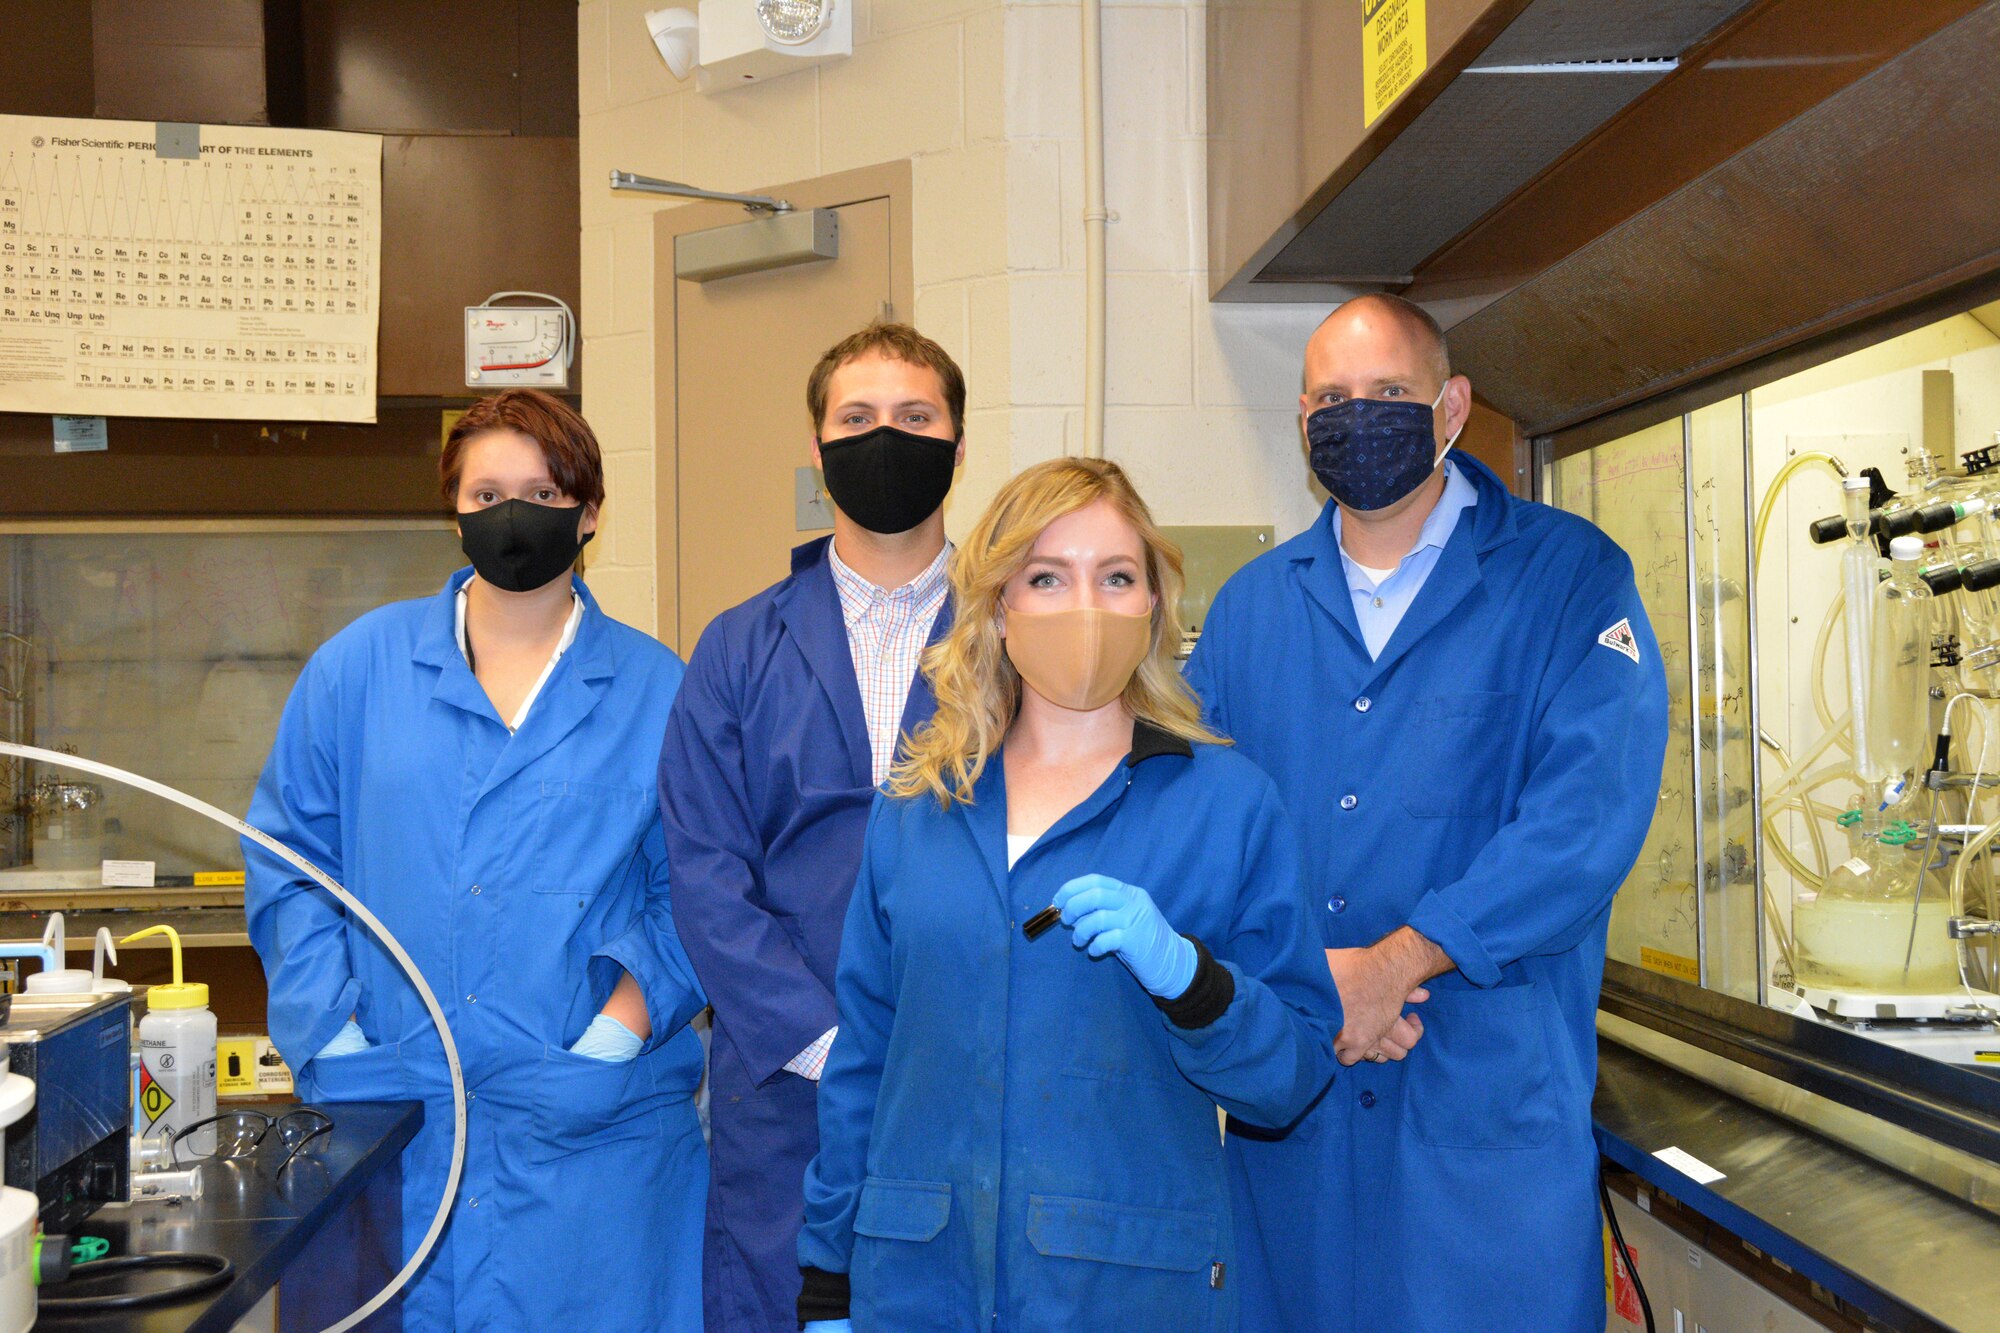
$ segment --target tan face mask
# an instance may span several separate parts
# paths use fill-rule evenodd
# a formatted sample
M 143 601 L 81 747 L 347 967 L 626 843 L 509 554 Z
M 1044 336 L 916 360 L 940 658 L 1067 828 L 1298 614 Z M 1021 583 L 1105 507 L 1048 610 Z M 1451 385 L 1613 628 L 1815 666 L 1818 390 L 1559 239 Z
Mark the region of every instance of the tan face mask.
M 1006 611 L 1005 651 L 1025 681 L 1041 695 L 1064 708 L 1086 711 L 1101 708 L 1119 696 L 1149 651 L 1152 631 L 1150 612 L 1131 615 L 1087 608 L 1041 613 Z

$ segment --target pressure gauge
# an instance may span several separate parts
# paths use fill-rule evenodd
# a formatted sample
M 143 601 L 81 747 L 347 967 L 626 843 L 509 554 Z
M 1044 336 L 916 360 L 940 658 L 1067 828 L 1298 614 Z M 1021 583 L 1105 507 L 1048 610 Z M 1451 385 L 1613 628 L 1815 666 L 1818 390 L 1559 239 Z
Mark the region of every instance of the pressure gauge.
M 472 388 L 498 388 L 525 386 L 561 390 L 569 386 L 569 371 L 574 358 L 575 322 L 569 307 L 558 298 L 539 293 L 507 292 L 493 294 L 482 305 L 465 308 L 465 383 Z M 503 306 L 493 303 L 507 297 L 535 298 L 551 304 Z

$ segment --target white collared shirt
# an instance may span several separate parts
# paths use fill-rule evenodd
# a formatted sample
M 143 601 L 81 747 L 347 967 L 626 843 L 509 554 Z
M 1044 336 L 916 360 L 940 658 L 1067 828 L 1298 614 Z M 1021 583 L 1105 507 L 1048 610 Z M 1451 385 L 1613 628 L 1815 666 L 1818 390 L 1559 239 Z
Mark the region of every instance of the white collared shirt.
M 516 732 L 525 721 L 532 706 L 550 678 L 559 660 L 574 642 L 584 611 L 584 602 L 580 595 L 573 592 L 573 608 L 551 657 L 507 726 L 510 732 Z M 457 643 L 469 666 L 473 664 L 466 631 L 468 590 L 473 578 L 468 578 L 458 591 L 456 599 L 455 630 Z

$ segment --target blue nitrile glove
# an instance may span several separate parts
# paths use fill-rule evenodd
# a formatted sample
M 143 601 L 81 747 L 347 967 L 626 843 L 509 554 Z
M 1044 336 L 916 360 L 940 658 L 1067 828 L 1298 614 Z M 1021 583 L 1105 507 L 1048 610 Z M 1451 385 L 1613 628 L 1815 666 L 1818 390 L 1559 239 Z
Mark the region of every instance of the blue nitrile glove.
M 839 1320 L 824 1320 L 807 1322 L 803 1327 L 803 1333 L 852 1333 L 851 1320 L 841 1319 Z
M 350 1018 L 331 1040 L 320 1050 L 315 1058 L 353 1054 L 368 1049 L 369 1044 L 358 1024 Z
M 587 1029 L 569 1049 L 574 1054 L 611 1063 L 625 1063 L 636 1057 L 643 1045 L 642 1039 L 621 1023 L 607 1014 L 600 1013 L 593 1020 Z
M 1172 930 L 1146 890 L 1094 873 L 1069 880 L 1056 894 L 1052 904 L 1060 911 L 1063 923 L 1072 929 L 1074 947 L 1086 948 L 1093 958 L 1115 953 L 1142 986 L 1157 998 L 1172 1000 L 1184 995 L 1194 978 L 1198 959 L 1193 943 Z

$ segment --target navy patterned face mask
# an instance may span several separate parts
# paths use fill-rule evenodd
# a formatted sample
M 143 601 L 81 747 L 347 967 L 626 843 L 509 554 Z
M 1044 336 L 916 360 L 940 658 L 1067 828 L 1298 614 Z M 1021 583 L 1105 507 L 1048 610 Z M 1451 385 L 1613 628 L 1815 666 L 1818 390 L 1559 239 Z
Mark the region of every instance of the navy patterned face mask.
M 1312 470 L 1335 500 L 1346 508 L 1363 512 L 1383 509 L 1406 497 L 1425 481 L 1455 443 L 1456 434 L 1441 453 L 1436 448 L 1433 412 L 1446 391 L 1441 387 L 1437 400 L 1427 406 L 1412 401 L 1351 398 L 1316 410 L 1305 419 Z

